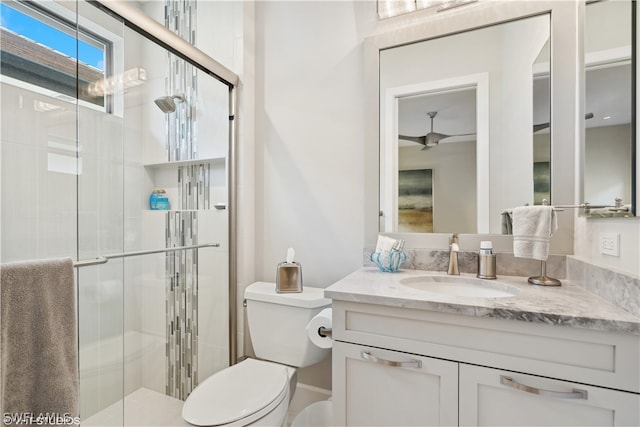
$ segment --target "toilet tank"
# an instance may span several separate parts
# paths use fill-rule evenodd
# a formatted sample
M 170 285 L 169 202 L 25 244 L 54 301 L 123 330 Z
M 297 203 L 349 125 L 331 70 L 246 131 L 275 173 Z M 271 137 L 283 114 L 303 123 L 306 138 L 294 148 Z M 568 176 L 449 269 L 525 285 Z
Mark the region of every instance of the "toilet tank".
M 324 297 L 324 289 L 305 286 L 302 293 L 277 293 L 275 283 L 257 282 L 248 286 L 245 291 L 245 297 L 247 305 L 247 315 L 252 345 L 257 357 L 263 359 L 296 367 L 306 367 L 319 362 L 329 353 L 331 349 L 323 349 L 316 346 L 311 342 L 307 334 L 306 327 L 309 321 L 323 309 L 331 305 L 331 300 Z

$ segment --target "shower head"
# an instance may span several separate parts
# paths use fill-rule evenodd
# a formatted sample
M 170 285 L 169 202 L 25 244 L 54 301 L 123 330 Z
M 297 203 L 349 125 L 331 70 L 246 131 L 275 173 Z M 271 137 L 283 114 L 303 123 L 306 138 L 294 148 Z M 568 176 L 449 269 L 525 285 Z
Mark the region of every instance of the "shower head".
M 161 110 L 162 112 L 166 113 L 170 113 L 176 111 L 176 105 L 174 99 L 185 103 L 185 99 L 183 95 L 169 95 L 167 96 L 161 97 L 154 100 L 156 104 Z

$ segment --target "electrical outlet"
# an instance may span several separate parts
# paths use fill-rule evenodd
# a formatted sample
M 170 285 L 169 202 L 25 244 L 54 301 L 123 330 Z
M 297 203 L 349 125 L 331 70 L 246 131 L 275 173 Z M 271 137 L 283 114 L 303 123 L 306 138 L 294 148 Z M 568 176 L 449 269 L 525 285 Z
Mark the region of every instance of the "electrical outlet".
M 620 238 L 618 233 L 601 233 L 599 237 L 600 237 L 600 253 L 603 254 L 613 256 L 619 256 L 619 248 L 620 244 L 619 242 Z

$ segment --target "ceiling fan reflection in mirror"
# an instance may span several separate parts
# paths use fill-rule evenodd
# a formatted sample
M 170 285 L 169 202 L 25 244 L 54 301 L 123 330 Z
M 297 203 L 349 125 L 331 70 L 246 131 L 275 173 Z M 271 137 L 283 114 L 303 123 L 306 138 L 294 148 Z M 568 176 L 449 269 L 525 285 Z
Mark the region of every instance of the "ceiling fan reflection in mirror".
M 433 131 L 433 121 L 438 112 L 428 112 L 431 122 L 430 132 L 423 136 L 414 136 L 398 135 L 399 139 L 415 142 L 419 144 L 423 145 L 422 150 L 433 148 L 437 146 L 441 140 L 448 138 L 460 136 L 466 136 L 475 135 L 475 133 L 449 135 L 436 132 Z
M 533 127 L 533 133 L 546 129 L 550 127 L 550 122 L 545 122 L 547 123 L 534 124 Z M 591 113 L 586 113 L 585 116 L 585 120 L 588 120 L 593 118 L 595 114 Z

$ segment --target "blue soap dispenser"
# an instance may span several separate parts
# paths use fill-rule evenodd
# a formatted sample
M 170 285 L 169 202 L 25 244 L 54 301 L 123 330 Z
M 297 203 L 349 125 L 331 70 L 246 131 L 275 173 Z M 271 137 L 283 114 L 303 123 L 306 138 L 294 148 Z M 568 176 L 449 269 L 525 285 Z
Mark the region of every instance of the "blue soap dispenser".
M 150 196 L 149 203 L 151 210 L 169 210 L 170 205 L 169 204 L 169 200 L 165 190 L 163 189 L 155 189 Z

